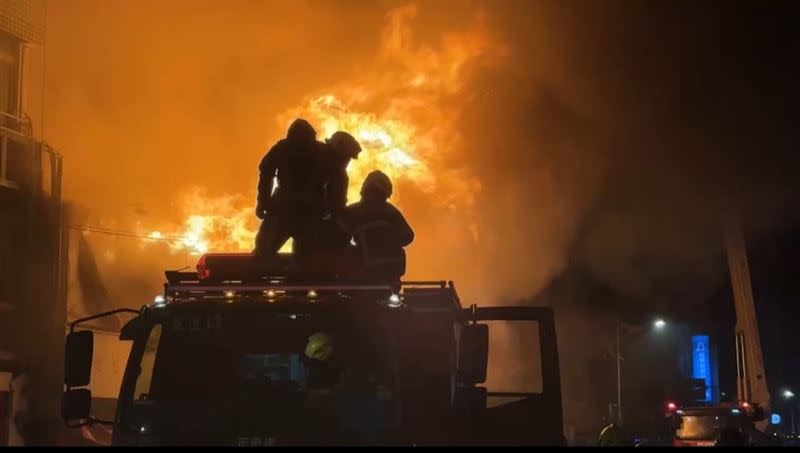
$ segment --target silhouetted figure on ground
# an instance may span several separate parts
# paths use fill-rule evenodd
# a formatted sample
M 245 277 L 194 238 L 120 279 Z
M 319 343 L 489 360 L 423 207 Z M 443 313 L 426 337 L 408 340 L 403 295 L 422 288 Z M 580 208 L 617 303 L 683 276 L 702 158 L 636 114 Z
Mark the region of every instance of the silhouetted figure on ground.
M 309 243 L 313 241 L 311 227 L 321 214 L 322 193 L 321 172 L 319 165 L 319 155 L 322 144 L 316 140 L 316 132 L 306 120 L 297 119 L 289 127 L 286 138 L 281 140 L 272 147 L 261 161 L 256 213 L 262 223 L 256 238 L 255 254 L 266 261 L 275 256 L 282 245 L 291 237 L 294 241 L 295 258 L 300 262 L 307 258 Z M 273 192 L 274 179 L 277 179 L 277 189 Z
M 321 165 L 324 173 L 323 190 L 323 206 L 324 212 L 322 222 L 318 225 L 319 229 L 317 237 L 319 247 L 327 251 L 339 249 L 348 245 L 350 237 L 341 227 L 341 219 L 347 203 L 347 196 L 349 181 L 347 170 L 348 165 L 352 159 L 357 159 L 362 147 L 350 133 L 342 131 L 337 131 L 326 141 L 320 156 Z
M 405 272 L 406 258 L 404 248 L 414 240 L 414 232 L 400 211 L 387 201 L 392 193 L 392 184 L 387 175 L 380 171 L 373 171 L 366 177 L 361 190 L 361 200 L 346 207 L 343 217 L 343 223 L 354 239 L 357 248 L 361 251 L 364 262 L 366 277 L 371 280 L 386 281 L 396 283 Z

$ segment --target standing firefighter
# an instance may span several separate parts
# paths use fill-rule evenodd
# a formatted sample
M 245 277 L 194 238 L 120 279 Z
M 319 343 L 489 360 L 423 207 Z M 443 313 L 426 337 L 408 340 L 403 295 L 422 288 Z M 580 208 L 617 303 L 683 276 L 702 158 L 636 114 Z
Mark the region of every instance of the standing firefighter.
M 337 131 L 331 137 L 327 139 L 320 159 L 324 175 L 323 200 L 324 218 L 317 236 L 318 246 L 323 249 L 335 250 L 347 247 L 350 237 L 341 227 L 343 213 L 347 204 L 347 194 L 349 183 L 347 168 L 352 158 L 357 160 L 361 147 L 355 138 L 349 133 L 342 131 Z
M 380 171 L 373 171 L 366 177 L 361 190 L 361 200 L 347 207 L 344 214 L 344 223 L 352 235 L 356 245 L 362 252 L 367 277 L 372 280 L 398 282 L 405 272 L 406 262 L 404 247 L 409 245 L 414 240 L 414 233 L 401 212 L 387 201 L 392 193 L 392 184 L 387 175 Z
M 267 260 L 275 256 L 283 244 L 291 237 L 294 241 L 294 253 L 301 261 L 306 258 L 312 233 L 309 227 L 321 213 L 322 194 L 321 173 L 317 162 L 321 145 L 316 139 L 316 132 L 306 120 L 297 119 L 289 127 L 286 138 L 281 140 L 272 147 L 261 161 L 256 214 L 262 223 L 256 238 L 255 253 L 261 258 Z M 274 180 L 277 180 L 277 187 L 273 193 Z

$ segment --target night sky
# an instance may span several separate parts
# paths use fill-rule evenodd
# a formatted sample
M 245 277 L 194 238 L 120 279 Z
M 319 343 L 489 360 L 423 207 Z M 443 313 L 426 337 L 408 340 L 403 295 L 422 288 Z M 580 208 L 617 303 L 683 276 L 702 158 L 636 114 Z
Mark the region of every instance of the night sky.
M 762 344 L 764 350 L 766 371 L 773 401 L 780 401 L 782 389 L 789 388 L 796 392 L 800 385 L 800 341 L 798 329 L 800 320 L 800 288 L 797 283 L 797 260 L 800 253 L 800 229 L 789 229 L 777 233 L 756 243 L 750 251 L 750 262 Z

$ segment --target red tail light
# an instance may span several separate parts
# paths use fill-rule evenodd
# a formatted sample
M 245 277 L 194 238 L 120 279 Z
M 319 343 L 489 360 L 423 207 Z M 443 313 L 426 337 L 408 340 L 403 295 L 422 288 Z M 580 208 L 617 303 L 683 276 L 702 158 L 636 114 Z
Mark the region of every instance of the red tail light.
M 208 280 L 211 276 L 211 269 L 207 265 L 206 255 L 202 255 L 198 262 L 196 266 L 199 280 Z
M 672 402 L 668 402 L 666 407 L 669 412 L 673 412 L 677 410 L 677 406 L 676 403 Z

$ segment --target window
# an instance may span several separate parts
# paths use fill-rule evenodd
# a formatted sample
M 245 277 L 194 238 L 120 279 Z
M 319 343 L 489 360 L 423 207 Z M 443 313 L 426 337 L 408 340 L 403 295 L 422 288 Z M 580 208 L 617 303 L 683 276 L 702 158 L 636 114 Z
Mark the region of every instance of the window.
M 539 332 L 539 323 L 530 321 L 489 321 L 489 353 L 485 386 L 489 392 L 510 392 L 543 393 L 541 350 Z M 487 403 L 488 407 L 506 404 L 521 399 L 520 397 L 490 397 Z
M 721 414 L 685 415 L 681 417 L 681 423 L 680 428 L 676 431 L 676 435 L 679 439 L 690 440 L 711 440 L 715 438 L 721 429 L 736 429 L 740 428 L 742 418 L 733 416 L 727 413 Z
M 162 326 L 157 324 L 151 330 L 140 364 L 141 368 L 140 373 L 137 379 L 134 391 L 134 400 L 144 400 L 149 398 L 152 377 L 162 330 Z
M 4 113 L 14 115 L 18 114 L 19 79 L 20 65 L 20 43 L 18 39 L 4 32 L 0 32 L 0 113 Z

